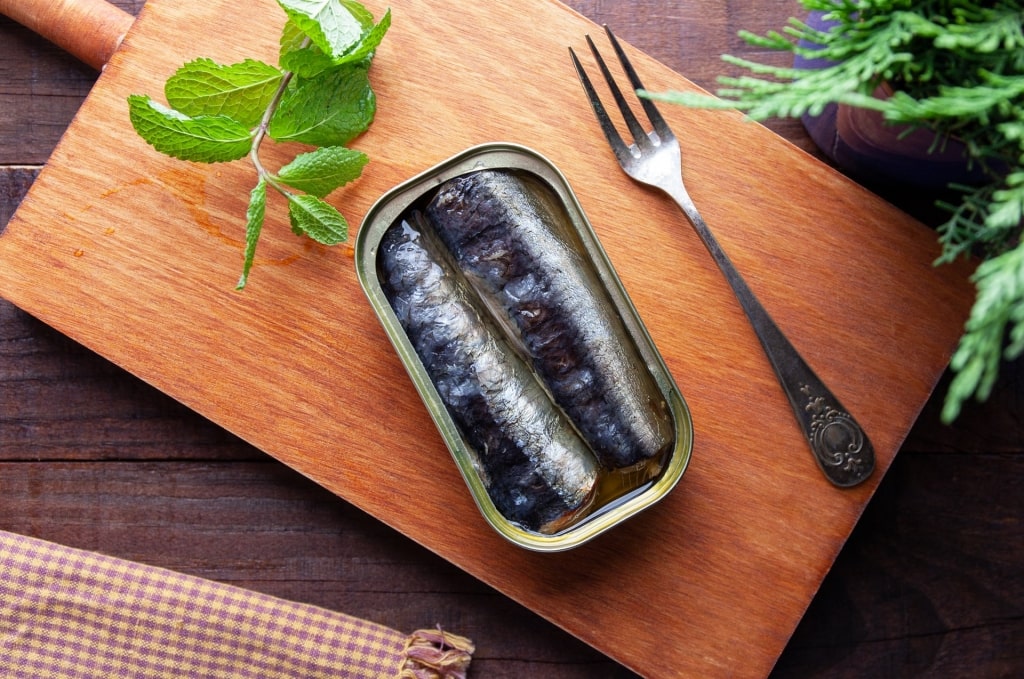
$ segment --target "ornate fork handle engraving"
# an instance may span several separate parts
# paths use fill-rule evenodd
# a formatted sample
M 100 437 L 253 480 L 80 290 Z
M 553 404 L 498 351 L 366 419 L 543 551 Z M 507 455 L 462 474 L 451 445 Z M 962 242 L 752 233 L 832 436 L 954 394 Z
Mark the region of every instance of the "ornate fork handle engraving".
M 830 466 L 835 469 L 829 476 L 842 474 L 854 479 L 853 483 L 871 470 L 874 462 L 872 449 L 862 430 L 848 413 L 838 410 L 830 404 L 827 396 L 815 394 L 810 385 L 803 385 L 799 391 L 807 397 L 805 409 L 811 416 L 810 444 L 816 459 L 823 470 Z

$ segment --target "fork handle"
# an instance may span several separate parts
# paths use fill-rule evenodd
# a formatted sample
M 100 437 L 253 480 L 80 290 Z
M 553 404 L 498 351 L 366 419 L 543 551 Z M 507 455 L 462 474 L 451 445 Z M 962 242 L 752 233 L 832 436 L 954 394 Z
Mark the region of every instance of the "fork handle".
M 798 422 L 805 433 L 815 460 L 828 480 L 837 486 L 848 487 L 859 484 L 870 476 L 875 466 L 875 458 L 873 446 L 861 427 L 809 366 L 773 320 L 753 293 L 712 234 L 681 182 L 671 190 L 666 190 L 686 215 L 732 288 L 744 311 L 747 315 L 789 401 Z

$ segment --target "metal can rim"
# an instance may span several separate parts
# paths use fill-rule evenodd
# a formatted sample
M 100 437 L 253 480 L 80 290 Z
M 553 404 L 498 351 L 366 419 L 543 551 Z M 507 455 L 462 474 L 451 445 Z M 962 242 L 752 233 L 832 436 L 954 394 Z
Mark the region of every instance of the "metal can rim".
M 537 552 L 560 552 L 580 546 L 661 500 L 678 484 L 690 462 L 693 444 L 693 426 L 689 408 L 634 306 L 567 180 L 558 168 L 541 154 L 525 146 L 504 142 L 492 142 L 471 147 L 397 185 L 375 201 L 362 222 L 355 241 L 355 258 L 358 281 L 452 456 L 481 514 L 493 529 L 515 545 Z M 487 168 L 513 169 L 531 173 L 545 182 L 558 194 L 602 283 L 606 286 L 616 311 L 623 318 L 669 407 L 675 430 L 675 444 L 662 471 L 651 483 L 615 502 L 613 508 L 590 515 L 560 532 L 548 535 L 528 531 L 507 520 L 496 509 L 471 461 L 472 456 L 460 432 L 446 409 L 386 298 L 377 275 L 377 249 L 384 232 L 426 194 L 455 176 Z

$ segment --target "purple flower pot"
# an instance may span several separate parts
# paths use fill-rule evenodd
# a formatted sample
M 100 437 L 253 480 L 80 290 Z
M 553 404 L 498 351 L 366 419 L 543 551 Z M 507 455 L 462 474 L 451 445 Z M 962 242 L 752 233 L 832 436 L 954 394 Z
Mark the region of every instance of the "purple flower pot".
M 941 193 L 946 191 L 950 183 L 971 184 L 983 180 L 984 176 L 977 167 L 970 165 L 966 147 L 956 139 L 945 139 L 936 144 L 936 135 L 922 128 L 906 134 L 906 127 L 887 123 L 879 112 L 849 106 L 832 104 L 819 116 L 803 115 L 802 122 L 815 144 L 839 169 L 852 178 L 884 194 L 924 193 Z M 823 68 L 831 63 L 823 59 L 808 59 L 798 56 L 794 60 L 795 68 Z M 826 32 L 832 24 L 824 20 L 821 12 L 814 12 L 806 19 L 808 25 Z M 881 88 L 876 94 L 882 98 L 890 94 Z M 813 48 L 814 44 L 802 41 L 801 46 Z

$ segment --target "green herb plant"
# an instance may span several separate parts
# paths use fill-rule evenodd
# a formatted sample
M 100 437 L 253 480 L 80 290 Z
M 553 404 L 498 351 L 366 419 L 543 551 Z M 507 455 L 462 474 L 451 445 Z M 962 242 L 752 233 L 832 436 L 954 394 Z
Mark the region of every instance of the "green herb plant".
M 795 18 L 780 32 L 760 36 L 746 31 L 739 34 L 749 45 L 830 62 L 819 68 L 778 67 L 723 54 L 723 60 L 748 71 L 750 75 L 720 78 L 719 98 L 685 92 L 641 93 L 645 96 L 684 105 L 707 108 L 738 108 L 754 119 L 819 115 L 828 104 L 836 103 L 878 111 L 889 123 L 935 132 L 937 149 L 945 140 L 956 139 L 965 144 L 971 162 L 984 172 L 985 180 L 975 186 L 950 186 L 954 200 L 937 201 L 951 217 L 937 228 L 943 251 L 936 264 L 946 263 L 972 253 L 982 258 L 973 276 L 977 295 L 950 367 L 956 373 L 947 394 L 942 415 L 945 422 L 956 420 L 966 399 L 986 400 L 997 379 L 1002 359 L 1014 360 L 1024 353 L 1024 243 L 1021 239 L 1024 208 L 1024 5 L 1020 0 L 800 0 L 808 12 L 819 12 L 832 27 L 823 31 Z M 893 91 L 891 98 L 879 98 L 873 95 L 882 83 Z
M 286 199 L 292 232 L 328 246 L 347 240 L 348 223 L 340 212 L 324 200 L 329 193 L 359 177 L 368 161 L 366 154 L 344 146 L 368 128 L 376 113 L 376 99 L 368 78 L 371 61 L 390 24 L 390 9 L 377 24 L 369 10 L 353 0 L 276 0 L 287 16 L 280 40 L 278 66 L 251 59 L 224 66 L 204 57 L 185 64 L 168 79 L 164 87 L 168 107 L 143 94 L 128 96 L 130 121 L 139 135 L 160 152 L 185 161 L 212 163 L 233 161 L 249 156 L 257 176 L 248 202 L 243 271 L 236 288 L 245 287 L 266 216 L 268 187 Z M 260 159 L 260 147 L 268 137 L 276 142 L 298 142 L 313 147 L 273 172 Z

